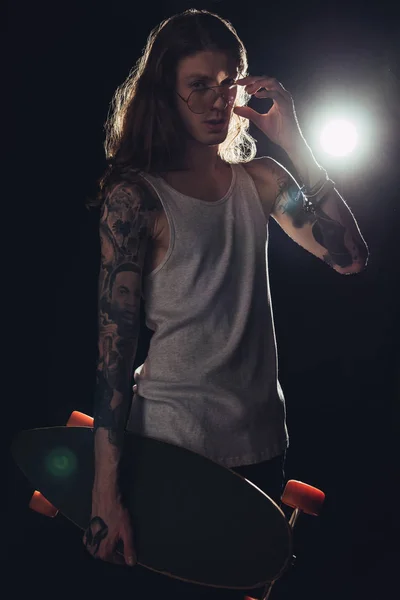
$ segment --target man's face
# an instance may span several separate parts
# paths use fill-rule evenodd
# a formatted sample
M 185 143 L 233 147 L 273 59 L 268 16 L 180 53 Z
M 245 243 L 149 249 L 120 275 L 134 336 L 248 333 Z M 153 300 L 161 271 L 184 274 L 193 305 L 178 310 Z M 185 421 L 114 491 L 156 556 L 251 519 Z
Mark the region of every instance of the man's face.
M 204 103 L 204 114 L 196 114 L 192 112 L 186 102 L 177 96 L 177 102 L 178 110 L 189 136 L 202 144 L 212 146 L 220 144 L 225 140 L 237 92 L 237 87 L 229 89 L 237 77 L 237 67 L 234 61 L 222 52 L 205 51 L 181 60 L 177 67 L 177 93 L 186 100 L 194 90 L 204 90 L 196 96 L 201 103 L 201 95 L 205 94 L 204 89 L 210 86 L 222 86 L 214 91 L 223 92 L 226 99 L 230 103 L 225 108 L 224 98 L 218 95 L 213 98 L 211 94 L 207 94 L 213 101 Z M 223 125 L 211 126 L 205 122 L 211 119 L 220 119 L 224 119 Z
M 140 275 L 131 271 L 122 271 L 117 274 L 112 288 L 111 297 L 111 309 L 113 317 L 120 327 L 127 328 L 131 327 L 139 306 L 140 298 L 136 296 L 135 292 L 138 288 L 137 281 Z

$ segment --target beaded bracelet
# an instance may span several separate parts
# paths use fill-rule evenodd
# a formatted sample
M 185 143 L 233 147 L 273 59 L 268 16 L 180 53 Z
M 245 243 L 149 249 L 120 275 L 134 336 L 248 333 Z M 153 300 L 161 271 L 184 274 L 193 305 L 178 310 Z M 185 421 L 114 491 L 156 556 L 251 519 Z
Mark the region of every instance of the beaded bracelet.
M 310 193 L 313 191 L 307 192 L 306 184 L 300 188 L 296 200 L 300 198 L 300 194 L 303 198 L 303 208 L 305 212 L 315 214 L 317 208 L 326 196 L 327 195 L 322 196 L 319 200 L 311 200 L 311 198 L 314 198 L 319 195 L 322 190 L 327 186 L 331 189 L 333 189 L 336 183 L 329 178 L 327 176 L 325 180 L 322 185 L 316 184 L 320 187 L 316 192 Z

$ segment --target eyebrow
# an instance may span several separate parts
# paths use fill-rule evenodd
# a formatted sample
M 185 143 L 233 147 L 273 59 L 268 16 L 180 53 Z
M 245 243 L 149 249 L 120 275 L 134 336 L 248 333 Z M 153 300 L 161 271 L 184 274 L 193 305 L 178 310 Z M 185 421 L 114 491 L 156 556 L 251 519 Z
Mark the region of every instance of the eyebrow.
M 190 75 L 184 78 L 186 82 L 187 81 L 191 79 L 200 79 L 208 81 L 212 81 L 212 78 L 206 75 L 199 73 L 195 73 Z M 234 79 L 236 78 L 232 75 L 233 76 L 228 75 L 225 79 L 229 79 L 230 78 Z
M 212 79 L 208 76 L 200 73 L 195 73 L 191 74 L 184 78 L 187 80 L 194 78 L 202 79 L 211 81 L 210 80 Z

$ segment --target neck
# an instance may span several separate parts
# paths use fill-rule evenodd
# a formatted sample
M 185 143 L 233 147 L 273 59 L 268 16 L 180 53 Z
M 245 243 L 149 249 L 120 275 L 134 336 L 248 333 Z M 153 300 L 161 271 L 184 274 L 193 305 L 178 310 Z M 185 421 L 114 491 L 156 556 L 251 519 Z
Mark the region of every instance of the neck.
M 192 172 L 211 173 L 220 169 L 223 163 L 222 159 L 217 155 L 218 146 L 208 146 L 194 142 L 188 142 L 186 150 L 186 158 L 187 170 Z

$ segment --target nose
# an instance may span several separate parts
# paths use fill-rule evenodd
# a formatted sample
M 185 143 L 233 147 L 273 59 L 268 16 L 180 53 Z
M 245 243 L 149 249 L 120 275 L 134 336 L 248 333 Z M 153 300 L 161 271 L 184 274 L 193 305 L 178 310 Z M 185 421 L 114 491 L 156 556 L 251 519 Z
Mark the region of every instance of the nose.
M 123 305 L 125 310 L 132 310 L 134 309 L 136 305 L 136 299 L 130 296 L 127 296 L 124 301 Z
M 217 108 L 220 110 L 225 110 L 228 105 L 228 102 L 223 93 L 219 92 L 215 101 L 213 107 Z

